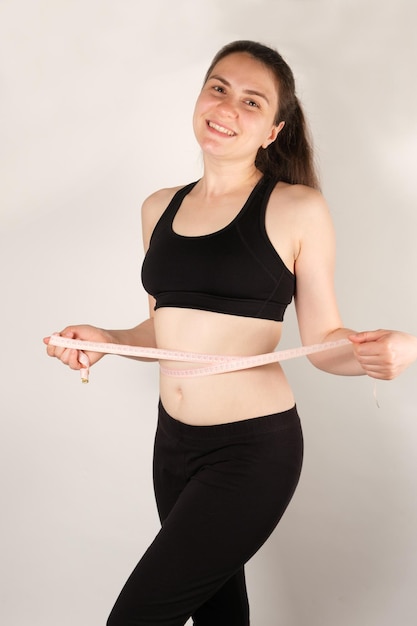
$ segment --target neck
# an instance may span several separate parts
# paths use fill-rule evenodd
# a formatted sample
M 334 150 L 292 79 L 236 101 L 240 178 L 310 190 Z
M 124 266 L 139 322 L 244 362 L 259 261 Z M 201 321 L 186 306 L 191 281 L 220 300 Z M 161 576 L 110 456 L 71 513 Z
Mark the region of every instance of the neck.
M 253 188 L 262 176 L 262 173 L 255 167 L 254 163 L 243 165 L 236 165 L 236 163 L 228 165 L 222 163 L 221 166 L 211 162 L 207 163 L 205 159 L 204 166 L 204 173 L 198 185 L 201 193 L 207 197 L 212 197 L 232 193 L 238 190 L 242 190 L 246 188 Z

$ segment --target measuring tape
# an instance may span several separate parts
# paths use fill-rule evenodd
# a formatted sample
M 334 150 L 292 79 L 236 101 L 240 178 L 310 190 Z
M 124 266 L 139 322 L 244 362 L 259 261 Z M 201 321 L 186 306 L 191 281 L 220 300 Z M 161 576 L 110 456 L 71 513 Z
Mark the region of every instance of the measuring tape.
M 89 379 L 89 360 L 85 352 L 87 351 L 133 357 L 139 357 L 162 361 L 167 360 L 171 361 L 199 363 L 206 364 L 202 367 L 180 369 L 168 368 L 161 366 L 161 371 L 164 375 L 177 378 L 186 378 L 218 374 L 246 369 L 300 357 L 341 347 L 352 344 L 348 339 L 343 339 L 290 349 L 252 356 L 232 356 L 195 353 L 110 343 L 103 343 L 72 339 L 52 334 L 48 344 L 61 347 L 79 350 L 79 361 L 83 367 L 80 371 L 82 382 L 87 383 Z

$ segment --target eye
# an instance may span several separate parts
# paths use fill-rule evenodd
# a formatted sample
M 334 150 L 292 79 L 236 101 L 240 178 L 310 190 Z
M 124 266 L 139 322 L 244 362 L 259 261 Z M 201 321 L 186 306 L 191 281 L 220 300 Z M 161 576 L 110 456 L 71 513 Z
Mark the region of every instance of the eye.
M 259 104 L 256 102 L 252 100 L 248 100 L 244 101 L 250 106 L 248 107 L 255 108 L 259 108 Z
M 219 93 L 225 93 L 225 90 L 223 86 L 219 85 L 215 85 L 214 84 L 213 89 Z

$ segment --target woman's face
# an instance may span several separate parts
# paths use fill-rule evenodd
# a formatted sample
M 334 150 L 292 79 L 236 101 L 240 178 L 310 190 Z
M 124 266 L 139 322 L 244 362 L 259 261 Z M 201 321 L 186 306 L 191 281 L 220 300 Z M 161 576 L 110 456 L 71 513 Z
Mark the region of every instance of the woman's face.
M 222 59 L 214 66 L 196 102 L 193 119 L 194 132 L 203 152 L 213 155 L 240 158 L 250 157 L 253 161 L 260 146 L 265 148 L 275 139 L 284 124 L 274 125 L 278 106 L 278 91 L 275 77 L 267 67 L 246 53 L 233 53 Z

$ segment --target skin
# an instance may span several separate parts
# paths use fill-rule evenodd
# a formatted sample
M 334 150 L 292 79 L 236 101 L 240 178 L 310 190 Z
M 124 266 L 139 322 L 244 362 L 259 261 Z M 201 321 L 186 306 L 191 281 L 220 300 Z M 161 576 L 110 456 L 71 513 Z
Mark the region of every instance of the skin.
M 254 165 L 257 150 L 278 139 L 285 122 L 274 123 L 278 102 L 277 84 L 269 69 L 247 54 L 235 53 L 221 60 L 215 67 L 197 99 L 193 119 L 194 132 L 203 154 L 204 174 L 180 207 L 173 224 L 174 231 L 185 236 L 209 234 L 223 228 L 237 215 L 261 175 Z M 342 375 L 366 375 L 390 381 L 417 359 L 417 338 L 406 333 L 383 329 L 358 333 L 343 326 L 336 300 L 333 281 L 335 250 L 335 241 L 331 217 L 323 196 L 317 191 L 304 186 L 278 183 L 271 196 L 266 213 L 266 227 L 269 238 L 286 265 L 297 276 L 296 312 L 303 345 L 349 337 L 351 346 L 311 356 L 309 361 L 326 372 Z M 133 329 L 106 330 L 86 325 L 68 326 L 60 334 L 73 338 L 206 353 L 250 355 L 273 351 L 279 343 L 283 323 L 188 309 L 162 308 L 154 312 L 154 300 L 150 297 L 150 317 Z M 241 420 L 286 410 L 294 405 L 294 397 L 280 364 L 271 365 L 221 375 L 184 379 L 161 376 L 160 386 L 161 400 L 172 417 L 189 424 L 206 425 Z M 161 189 L 148 197 L 142 206 L 143 243 L 146 251 L 153 228 L 178 188 Z M 77 351 L 51 346 L 46 337 L 47 353 L 73 369 L 80 369 Z M 102 357 L 96 353 L 87 353 L 92 365 Z M 170 362 L 165 367 L 180 368 L 185 364 Z

